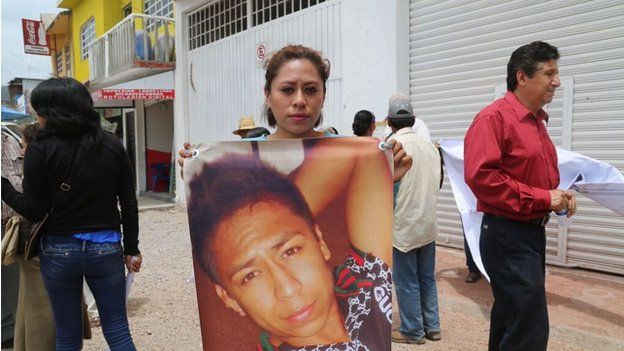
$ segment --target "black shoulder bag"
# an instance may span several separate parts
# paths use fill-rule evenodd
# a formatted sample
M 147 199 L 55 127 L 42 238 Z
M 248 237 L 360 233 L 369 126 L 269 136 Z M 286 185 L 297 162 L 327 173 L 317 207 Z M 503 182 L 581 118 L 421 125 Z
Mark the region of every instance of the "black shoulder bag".
M 81 158 L 77 156 L 82 152 L 80 145 L 76 150 L 72 163 L 68 177 L 65 181 L 61 183 L 53 199 L 51 208 L 39 222 L 34 223 L 25 244 L 24 255 L 26 261 L 38 256 L 41 237 L 43 232 L 42 229 L 46 223 L 50 215 L 67 196 L 71 190 L 71 184 L 74 184 L 75 180 L 77 179 L 80 172 L 73 172 Z M 79 168 L 82 172 L 83 167 Z

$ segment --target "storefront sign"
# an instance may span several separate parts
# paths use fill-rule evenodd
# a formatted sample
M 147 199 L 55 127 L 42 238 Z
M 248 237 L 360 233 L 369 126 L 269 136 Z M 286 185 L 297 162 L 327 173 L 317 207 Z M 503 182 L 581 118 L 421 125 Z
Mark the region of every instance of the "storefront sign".
M 102 89 L 97 92 L 96 91 L 97 99 L 106 100 L 151 100 L 170 99 L 174 99 L 174 89 Z

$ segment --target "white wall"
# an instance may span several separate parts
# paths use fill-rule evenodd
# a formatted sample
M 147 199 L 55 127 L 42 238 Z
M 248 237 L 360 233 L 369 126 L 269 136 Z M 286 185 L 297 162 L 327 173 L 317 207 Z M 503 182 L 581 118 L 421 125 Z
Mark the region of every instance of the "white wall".
M 187 117 L 188 113 L 187 98 L 187 90 L 188 68 L 186 66 L 188 50 L 188 44 L 186 39 L 187 29 L 186 12 L 200 4 L 207 3 L 205 0 L 179 0 L 174 2 L 175 6 L 174 16 L 176 25 L 175 27 L 176 67 L 174 74 L 174 86 L 176 98 L 174 100 L 174 146 L 181 147 L 184 142 L 189 140 L 188 122 Z M 180 172 L 180 168 L 176 161 L 175 165 L 177 178 L 175 183 L 176 185 L 176 203 L 185 204 L 185 189 L 183 181 L 179 178 Z
M 146 191 L 146 164 L 145 131 L 145 121 L 144 100 L 136 100 L 135 111 L 135 136 L 136 156 L 135 160 L 136 164 L 137 191 Z
M 330 110 L 340 115 L 326 118 L 328 125 L 333 120 L 342 135 L 352 135 L 351 125 L 354 114 L 360 109 L 372 110 L 380 121 L 385 117 L 387 110 L 387 103 L 389 96 L 398 91 L 408 93 L 409 81 L 408 71 L 409 63 L 409 11 L 407 1 L 403 0 L 332 0 L 326 4 L 341 3 L 340 34 L 341 49 L 336 67 L 334 66 L 329 80 L 339 78 L 340 93 L 340 106 L 326 106 L 326 114 Z M 175 74 L 175 86 L 176 98 L 174 102 L 175 117 L 174 128 L 174 145 L 180 146 L 195 132 L 191 133 L 189 103 L 189 57 L 187 39 L 187 13 L 213 1 L 199 0 L 177 0 L 175 6 L 177 63 Z M 178 202 L 183 203 L 185 199 L 183 182 L 178 178 L 176 193 Z M 223 113 L 233 120 L 227 125 L 235 126 L 240 113 Z M 256 123 L 261 122 L 259 116 L 255 113 Z M 328 38 L 336 33 L 328 33 Z M 196 143 L 202 140 L 191 140 Z M 289 41 L 294 42 L 296 37 Z M 193 57 L 197 56 L 194 50 Z M 194 70 L 198 69 L 195 63 Z M 223 121 L 218 122 L 225 125 Z
M 409 45 L 408 37 L 409 29 L 407 22 L 409 17 L 409 12 L 402 7 L 407 8 L 407 2 L 399 0 L 343 0 L 343 73 L 343 123 L 349 129 L 339 130 L 341 134 L 352 135 L 351 125 L 356 112 L 362 109 L 370 110 L 375 114 L 378 121 L 384 119 L 387 113 L 388 97 L 398 91 L 408 94 L 409 78 L 407 72 Z M 402 72 L 398 66 L 399 61 L 403 67 Z M 396 29 L 402 23 L 401 32 Z
M 173 101 L 167 100 L 146 107 L 146 145 L 147 149 L 152 150 L 169 153 L 173 152 L 172 151 L 173 116 Z

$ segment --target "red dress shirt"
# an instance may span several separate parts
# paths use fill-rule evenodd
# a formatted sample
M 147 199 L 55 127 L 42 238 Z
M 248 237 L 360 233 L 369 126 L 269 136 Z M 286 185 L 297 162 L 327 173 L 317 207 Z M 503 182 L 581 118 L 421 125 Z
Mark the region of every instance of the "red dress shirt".
M 536 117 L 522 104 L 512 92 L 507 92 L 504 98 L 499 99 L 478 113 L 467 132 L 464 142 L 464 158 L 465 180 L 477 199 L 477 209 L 482 212 L 505 217 L 516 220 L 524 220 L 544 216 L 549 212 L 551 198 L 548 190 L 556 189 L 560 181 L 555 148 L 548 134 L 544 121 L 548 122 L 548 114 L 541 109 Z

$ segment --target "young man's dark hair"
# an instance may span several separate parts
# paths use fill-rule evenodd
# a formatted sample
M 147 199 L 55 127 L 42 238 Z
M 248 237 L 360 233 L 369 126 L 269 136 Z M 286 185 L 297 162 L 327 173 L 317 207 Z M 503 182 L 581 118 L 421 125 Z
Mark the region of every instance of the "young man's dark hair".
M 537 71 L 539 63 L 551 60 L 558 60 L 560 56 L 557 48 L 545 42 L 540 41 L 536 41 L 529 44 L 521 46 L 513 52 L 507 65 L 507 91 L 515 91 L 518 82 L 516 76 L 516 72 L 521 71 L 527 74 L 528 77 L 532 78 L 535 72 Z
M 188 206 L 188 214 L 193 245 L 194 250 L 199 250 L 195 256 L 199 257 L 202 268 L 215 283 L 220 283 L 216 270 L 213 253 L 210 249 L 212 242 L 206 242 L 212 240 L 220 224 L 231 216 L 238 210 L 246 206 L 250 206 L 263 201 L 277 202 L 287 207 L 307 222 L 312 230 L 315 224 L 312 214 L 299 189 L 286 176 L 254 157 L 231 154 L 227 154 L 215 161 L 205 164 L 201 172 L 194 176 L 189 185 L 191 194 Z

